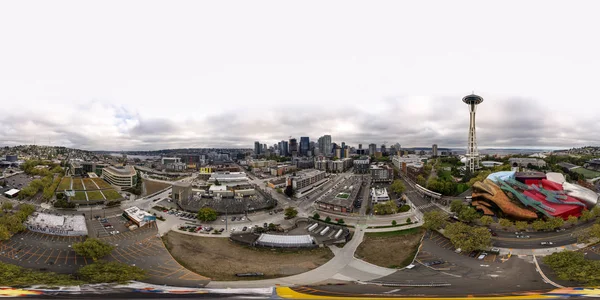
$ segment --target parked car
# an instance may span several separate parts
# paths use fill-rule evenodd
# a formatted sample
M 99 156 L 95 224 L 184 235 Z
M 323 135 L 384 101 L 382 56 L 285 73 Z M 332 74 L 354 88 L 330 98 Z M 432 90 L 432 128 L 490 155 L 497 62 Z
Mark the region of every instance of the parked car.
M 221 233 L 226 229 L 223 228 L 219 229 L 218 233 L 219 232 Z
M 427 266 L 431 266 L 436 265 L 443 264 L 443 262 L 439 260 L 435 260 L 437 261 L 427 262 L 423 265 Z
M 231 221 L 235 221 L 236 219 L 235 215 L 234 217 L 231 218 Z
M 479 256 L 477 259 L 479 260 L 483 260 L 487 255 L 485 252 L 480 255 Z
M 470 251 L 469 257 L 476 257 L 477 253 L 477 251 L 472 251 L 471 253 Z
M 242 231 L 246 231 L 247 230 L 247 226 L 244 226 L 242 230 Z

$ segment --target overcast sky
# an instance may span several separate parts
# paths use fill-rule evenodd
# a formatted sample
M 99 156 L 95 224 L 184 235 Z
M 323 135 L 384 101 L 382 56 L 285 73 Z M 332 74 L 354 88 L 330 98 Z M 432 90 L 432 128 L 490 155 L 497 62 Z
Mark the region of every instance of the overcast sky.
M 486 99 L 478 108 L 477 123 L 478 147 L 569 147 L 600 144 L 600 99 L 598 89 L 600 75 L 599 2 L 590 1 L 286 1 L 6 1 L 0 2 L 0 145 L 32 144 L 49 144 L 93 150 L 144 150 L 184 147 L 252 147 L 255 140 L 270 144 L 290 137 L 310 136 L 312 140 L 329 133 L 335 142 L 391 144 L 398 142 L 405 147 L 417 146 L 466 147 L 469 111 L 460 99 L 473 91 Z

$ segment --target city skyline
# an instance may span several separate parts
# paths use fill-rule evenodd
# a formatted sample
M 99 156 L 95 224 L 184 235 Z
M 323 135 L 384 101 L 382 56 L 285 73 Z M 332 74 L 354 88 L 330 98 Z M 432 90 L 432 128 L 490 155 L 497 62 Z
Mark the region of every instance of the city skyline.
M 296 7 L 277 2 L 238 3 L 236 11 L 224 3 L 181 3 L 165 6 L 157 2 L 131 2 L 97 7 L 83 2 L 37 2 L 35 11 L 26 3 L 16 2 L 0 4 L 0 27 L 12 29 L 1 33 L 5 46 L 0 49 L 0 97 L 4 113 L 0 114 L 0 147 L 35 143 L 84 149 L 118 151 L 221 147 L 251 148 L 255 140 L 270 145 L 294 137 L 308 136 L 312 142 L 325 133 L 348 145 L 398 143 L 408 148 L 435 145 L 448 148 L 466 147 L 469 119 L 461 98 L 472 91 L 486 99 L 486 104 L 478 110 L 477 137 L 479 148 L 527 148 L 560 149 L 600 144 L 596 112 L 600 109 L 594 71 L 600 68 L 600 43 L 591 38 L 600 24 L 594 14 L 599 4 L 581 1 L 577 9 L 565 10 L 561 2 L 535 1 L 524 3 L 481 3 L 476 1 L 436 2 L 432 11 L 431 4 L 385 2 L 365 8 L 357 2 L 306 3 Z M 530 15 L 537 15 L 535 24 L 531 22 Z M 137 15 L 135 25 L 129 18 Z M 279 12 L 271 15 L 269 8 Z

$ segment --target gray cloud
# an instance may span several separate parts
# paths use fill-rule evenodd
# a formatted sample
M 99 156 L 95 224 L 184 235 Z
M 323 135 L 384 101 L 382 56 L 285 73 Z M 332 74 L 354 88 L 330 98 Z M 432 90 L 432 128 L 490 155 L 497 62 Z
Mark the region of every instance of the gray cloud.
M 37 144 L 46 144 L 51 139 L 51 144 L 95 150 L 122 150 L 191 147 L 244 147 L 251 148 L 255 140 L 270 144 L 293 137 L 308 136 L 313 140 L 324 134 L 331 134 L 336 142 L 344 141 L 350 145 L 388 142 L 392 144 L 397 142 L 405 146 L 426 146 L 436 143 L 441 147 L 462 147 L 466 143 L 468 123 L 468 113 L 466 105 L 453 97 L 439 97 L 425 102 L 401 97 L 389 97 L 381 101 L 371 103 L 366 110 L 351 105 L 335 109 L 321 109 L 313 107 L 274 107 L 257 114 L 239 110 L 229 110 L 203 117 L 182 119 L 170 118 L 144 118 L 142 113 L 134 113 L 119 107 L 102 105 L 99 101 L 77 107 L 60 118 L 35 111 L 28 113 L 6 113 L 0 116 L 0 140 L 3 145 L 27 144 L 32 143 L 35 136 Z M 477 118 L 479 147 L 568 147 L 600 144 L 600 136 L 595 134 L 600 127 L 594 120 L 570 118 L 541 105 L 539 101 L 519 98 L 488 100 L 479 106 Z

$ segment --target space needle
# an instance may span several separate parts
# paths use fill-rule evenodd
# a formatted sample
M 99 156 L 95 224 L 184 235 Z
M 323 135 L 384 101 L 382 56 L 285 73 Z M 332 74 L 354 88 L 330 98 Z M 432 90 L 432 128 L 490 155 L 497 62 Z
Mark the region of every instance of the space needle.
M 470 121 L 468 137 L 468 143 L 466 155 L 467 160 L 466 165 L 466 169 L 473 173 L 474 173 L 476 167 L 478 167 L 479 161 L 479 154 L 477 146 L 476 135 L 476 129 L 475 116 L 477 105 L 483 102 L 484 99 L 480 96 L 473 94 L 463 97 L 462 101 L 469 106 L 470 116 Z

